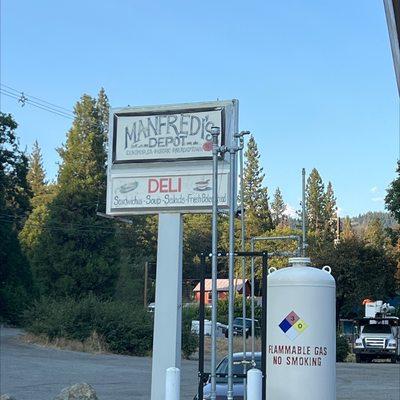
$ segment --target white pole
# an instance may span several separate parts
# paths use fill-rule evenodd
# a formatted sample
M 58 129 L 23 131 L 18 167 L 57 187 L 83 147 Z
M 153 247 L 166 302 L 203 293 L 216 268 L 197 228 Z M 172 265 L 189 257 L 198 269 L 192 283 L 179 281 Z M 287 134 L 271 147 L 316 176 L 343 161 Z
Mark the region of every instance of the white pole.
M 247 400 L 261 400 L 262 398 L 262 373 L 259 369 L 251 368 L 247 373 Z
M 153 346 L 152 369 L 151 400 L 165 400 L 165 392 L 166 370 L 170 367 L 180 368 L 181 358 L 181 319 L 182 297 L 182 218 L 180 213 L 159 213 L 156 283 L 156 287 Z
M 179 400 L 180 396 L 180 369 L 175 367 L 171 367 L 166 370 L 165 393 L 165 400 Z

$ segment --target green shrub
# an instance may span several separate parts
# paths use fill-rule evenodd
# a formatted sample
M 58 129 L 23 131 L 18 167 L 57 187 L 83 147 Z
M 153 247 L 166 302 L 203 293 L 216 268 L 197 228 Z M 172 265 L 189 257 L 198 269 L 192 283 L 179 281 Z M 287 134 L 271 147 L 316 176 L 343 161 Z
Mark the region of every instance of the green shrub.
M 339 362 L 344 362 L 346 359 L 350 351 L 349 343 L 345 337 L 340 335 L 337 335 L 336 340 L 336 361 Z
M 153 328 L 152 316 L 141 308 L 136 307 L 132 304 L 114 301 L 101 301 L 92 296 L 79 300 L 67 299 L 60 301 L 44 298 L 34 303 L 32 307 L 25 313 L 25 326 L 28 331 L 37 335 L 47 335 L 50 339 L 61 338 L 83 341 L 91 336 L 94 331 L 102 337 L 109 350 L 120 354 L 143 355 L 149 354 L 152 346 Z
M 187 359 L 197 350 L 198 346 L 198 335 L 191 332 L 191 324 L 193 319 L 198 320 L 198 306 L 194 305 L 195 306 L 184 307 L 182 313 L 182 353 L 183 357 Z

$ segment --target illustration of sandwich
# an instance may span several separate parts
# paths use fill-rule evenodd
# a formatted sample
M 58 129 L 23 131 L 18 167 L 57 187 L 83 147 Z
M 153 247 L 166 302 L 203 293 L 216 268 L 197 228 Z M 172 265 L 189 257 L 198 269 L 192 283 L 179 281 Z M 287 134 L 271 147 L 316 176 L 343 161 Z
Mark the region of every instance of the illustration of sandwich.
M 134 190 L 138 187 L 138 182 L 136 181 L 122 185 L 119 189 L 120 193 L 124 194 L 130 192 Z

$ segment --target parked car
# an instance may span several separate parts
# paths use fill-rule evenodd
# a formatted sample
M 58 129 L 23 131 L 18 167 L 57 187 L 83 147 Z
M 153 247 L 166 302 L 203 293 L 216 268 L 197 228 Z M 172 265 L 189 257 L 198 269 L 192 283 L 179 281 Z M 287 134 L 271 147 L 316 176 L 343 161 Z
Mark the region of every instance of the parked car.
M 233 395 L 235 400 L 243 400 L 244 396 L 244 392 L 243 377 L 235 377 L 235 375 L 243 375 L 243 366 L 246 365 L 246 374 L 249 369 L 254 368 L 261 369 L 261 352 L 256 352 L 254 358 L 255 366 L 252 362 L 251 352 L 247 352 L 244 361 L 243 358 L 243 352 L 233 354 L 233 372 L 234 376 L 233 381 Z M 227 376 L 228 372 L 228 355 L 221 360 L 216 369 L 217 378 L 216 379 L 216 400 L 227 400 L 228 380 Z M 207 400 L 211 398 L 211 383 L 209 378 L 205 385 L 203 391 L 203 400 Z M 196 395 L 193 400 L 198 400 L 198 396 Z
M 251 318 L 247 318 L 245 319 L 245 323 L 243 324 L 243 318 L 238 317 L 234 319 L 233 324 L 233 334 L 242 336 L 243 335 L 243 331 L 245 331 L 246 338 L 247 338 L 252 335 L 252 327 Z M 255 336 L 259 336 L 261 329 L 258 320 L 255 320 Z M 228 326 L 225 331 L 225 337 L 228 338 Z M 243 330 L 243 325 L 245 326 Z

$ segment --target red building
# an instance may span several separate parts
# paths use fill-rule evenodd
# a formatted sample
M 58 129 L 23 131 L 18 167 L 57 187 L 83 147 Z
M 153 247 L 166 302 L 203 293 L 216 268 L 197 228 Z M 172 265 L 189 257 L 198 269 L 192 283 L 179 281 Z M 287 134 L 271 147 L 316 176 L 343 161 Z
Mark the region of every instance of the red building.
M 228 298 L 229 290 L 229 279 L 217 279 L 217 291 L 219 300 L 223 300 Z M 205 279 L 205 304 L 211 304 L 212 300 L 212 279 Z M 243 279 L 234 279 L 234 287 L 238 294 L 242 294 L 243 290 Z M 195 300 L 200 303 L 200 283 L 198 283 L 196 287 L 192 290 L 195 294 Z M 245 280 L 245 293 L 246 297 L 249 297 L 251 292 L 251 286 L 248 280 Z

